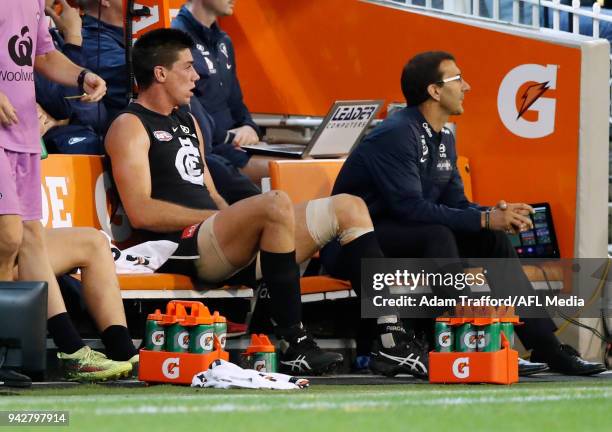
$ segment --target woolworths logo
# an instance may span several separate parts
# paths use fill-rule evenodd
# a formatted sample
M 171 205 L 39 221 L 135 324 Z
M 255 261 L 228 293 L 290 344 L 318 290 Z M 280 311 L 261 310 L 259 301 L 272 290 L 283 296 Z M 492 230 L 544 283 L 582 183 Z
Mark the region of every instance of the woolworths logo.
M 33 43 L 32 39 L 29 35 L 29 28 L 25 25 L 21 30 L 20 34 L 15 35 L 10 38 L 7 47 L 9 55 L 15 64 L 19 66 L 33 66 L 33 61 L 32 57 L 33 49 Z
M 8 41 L 7 50 L 10 57 L 17 66 L 21 67 L 28 66 L 33 67 L 33 41 L 29 34 L 29 28 L 25 26 L 21 29 L 20 34 L 13 35 Z M 33 71 L 23 71 L 25 70 L 12 71 L 0 70 L 0 80 L 7 82 L 34 81 L 34 76 Z
M 12 82 L 29 81 L 34 81 L 34 75 L 33 71 L 25 71 L 21 70 L 16 72 L 12 71 L 0 70 L 0 81 Z

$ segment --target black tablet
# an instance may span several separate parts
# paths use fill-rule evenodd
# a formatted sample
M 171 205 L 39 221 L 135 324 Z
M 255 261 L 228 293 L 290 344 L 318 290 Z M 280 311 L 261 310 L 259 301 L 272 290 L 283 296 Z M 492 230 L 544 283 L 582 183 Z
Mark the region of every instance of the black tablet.
M 538 203 L 534 204 L 530 204 L 536 212 L 530 216 L 532 220 L 534 229 L 515 234 L 509 235 L 511 242 L 520 258 L 560 258 L 559 248 L 553 222 L 551 209 L 549 203 Z

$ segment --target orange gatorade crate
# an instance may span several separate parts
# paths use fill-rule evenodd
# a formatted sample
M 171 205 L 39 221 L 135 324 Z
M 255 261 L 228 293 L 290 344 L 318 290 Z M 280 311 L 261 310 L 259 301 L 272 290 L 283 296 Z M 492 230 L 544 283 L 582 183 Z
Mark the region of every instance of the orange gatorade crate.
M 166 313 L 162 315 L 159 310 L 148 316 L 145 338 L 145 349 L 140 350 L 139 380 L 147 382 L 185 384 L 190 385 L 194 375 L 207 369 L 213 361 L 218 359 L 229 360 L 229 353 L 224 351 L 220 340 L 214 333 L 214 321 L 221 318 L 217 311 L 213 316 L 205 305 L 200 302 L 190 301 L 170 301 L 166 307 Z M 190 342 L 193 335 L 198 335 Z
M 518 352 L 509 348 L 509 345 L 496 352 L 429 352 L 429 382 L 434 383 L 479 383 L 510 384 L 518 382 Z M 506 341 L 505 336 L 501 336 Z
M 478 351 L 472 352 L 439 352 L 433 351 L 429 353 L 429 382 L 434 383 L 477 383 L 510 384 L 518 382 L 518 352 L 512 349 L 509 341 L 505 334 L 500 332 L 501 349 L 487 352 Z M 520 324 L 517 316 L 512 314 L 504 316 L 452 317 L 436 319 L 437 323 L 445 323 L 455 329 L 464 324 L 470 324 L 479 329 L 489 325 L 502 322 L 516 324 Z

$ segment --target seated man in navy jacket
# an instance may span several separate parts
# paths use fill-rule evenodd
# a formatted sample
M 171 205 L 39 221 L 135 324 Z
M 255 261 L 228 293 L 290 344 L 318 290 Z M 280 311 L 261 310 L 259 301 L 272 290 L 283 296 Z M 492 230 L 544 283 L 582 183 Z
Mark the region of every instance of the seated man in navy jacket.
M 471 202 L 465 197 L 463 184 L 457 169 L 454 135 L 444 125 L 451 115 L 463 114 L 463 99 L 470 86 L 463 78 L 453 56 L 444 52 L 425 52 L 414 57 L 404 67 L 401 79 L 402 90 L 408 106 L 394 113 L 373 130 L 353 151 L 342 168 L 333 189 L 333 194 L 346 193 L 362 197 L 368 206 L 381 247 L 386 257 L 431 258 L 514 258 L 502 261 L 505 269 L 504 279 L 495 278 L 492 271 L 486 276 L 493 287 L 505 280 L 518 293 L 532 292 L 532 286 L 523 271 L 514 249 L 504 231 L 522 231 L 532 226 L 528 213 L 533 210 L 527 204 L 512 204 L 501 201 L 495 207 L 487 208 Z M 603 372 L 605 365 L 584 361 L 574 349 L 559 342 L 554 333 L 555 326 L 550 318 L 527 318 L 524 325 L 515 329 L 526 349 L 533 349 L 531 360 L 546 363 L 555 371 L 567 374 L 584 375 Z M 333 264 L 333 251 L 330 247 L 322 256 L 328 264 Z
M 106 123 L 107 113 L 104 104 L 100 103 L 95 104 L 83 103 L 78 98 L 78 89 L 61 85 L 51 81 L 35 72 L 36 101 L 44 111 L 49 121 L 50 131 L 44 130 L 44 140 L 50 152 L 86 154 L 103 154 L 103 148 L 101 136 L 104 131 L 100 125 Z M 70 6 L 66 0 L 46 0 L 45 12 L 52 20 L 55 26 L 48 29 L 56 47 L 77 65 L 86 66 L 83 46 L 82 21 L 78 9 Z M 62 8 L 61 14 L 55 13 L 54 4 L 59 4 Z
M 185 31 L 193 38 L 196 44 L 192 52 L 195 70 L 200 76 L 194 94 L 206 111 L 213 117 L 215 124 L 212 146 L 213 153 L 223 157 L 249 177 L 257 184 L 268 172 L 268 160 L 261 157 L 252 157 L 239 146 L 258 143 L 260 132 L 243 100 L 241 88 L 236 72 L 236 63 L 233 44 L 229 36 L 221 30 L 217 22 L 218 17 L 233 15 L 234 0 L 193 0 L 182 7 L 178 15 L 172 22 L 172 27 Z
M 81 25 L 78 10 L 70 7 L 65 0 L 59 0 L 64 12 L 58 17 L 49 6 L 45 12 L 50 15 L 60 31 L 67 34 L 52 33 L 56 44 L 69 54 L 71 59 L 84 68 L 94 71 L 106 81 L 108 90 L 101 103 L 88 107 L 76 99 L 65 99 L 77 95 L 74 91 L 61 86 L 52 86 L 43 79 L 37 79 L 37 98 L 42 107 L 55 119 L 70 119 L 69 125 L 51 129 L 44 138 L 61 153 L 78 153 L 99 154 L 103 153 L 102 137 L 114 116 L 128 104 L 128 74 L 125 56 L 122 0 L 81 0 L 77 2 L 84 12 Z M 47 5 L 55 3 L 48 0 Z
M 99 74 L 107 82 L 108 92 L 103 100 L 103 104 L 108 112 L 108 116 L 105 122 L 101 127 L 105 131 L 115 116 L 129 103 L 128 96 L 128 71 L 125 57 L 123 0 L 77 0 L 84 12 L 82 29 L 84 66 Z
M 108 90 L 102 102 L 92 107 L 87 107 L 76 99 L 65 99 L 77 94 L 73 91 L 61 86 L 50 86 L 45 80 L 37 79 L 37 98 L 44 109 L 55 119 L 69 119 L 71 124 L 51 130 L 44 139 L 54 144 L 61 153 L 103 153 L 102 138 L 112 120 L 128 103 L 128 72 L 125 53 L 123 22 L 123 0 L 77 0 L 84 13 L 82 23 L 77 9 L 70 7 L 65 0 L 58 0 L 64 11 L 58 17 L 49 6 L 46 10 L 63 34 L 53 33 L 56 44 L 71 55 L 71 59 L 85 68 L 94 71 L 106 81 Z M 94 145 L 86 145 L 84 126 L 96 132 Z M 55 2 L 47 0 L 47 4 Z
M 221 195 L 229 204 L 233 204 L 241 200 L 261 193 L 260 189 L 234 165 L 228 160 L 222 156 L 213 152 L 212 147 L 213 136 L 215 132 L 216 128 L 215 122 L 211 115 L 204 109 L 197 98 L 194 96 L 190 98 L 189 110 L 196 119 L 199 125 L 203 135 L 205 148 L 205 157 L 208 167 Z

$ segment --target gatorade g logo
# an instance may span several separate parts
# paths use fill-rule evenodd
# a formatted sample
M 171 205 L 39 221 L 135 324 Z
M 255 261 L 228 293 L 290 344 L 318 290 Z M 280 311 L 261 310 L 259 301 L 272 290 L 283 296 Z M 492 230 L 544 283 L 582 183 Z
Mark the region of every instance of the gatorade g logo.
M 508 130 L 520 137 L 533 139 L 548 136 L 554 132 L 555 124 L 556 100 L 551 98 L 541 97 L 550 89 L 556 89 L 557 65 L 549 65 L 545 66 L 534 64 L 525 64 L 512 69 L 503 79 L 499 89 L 497 105 L 500 118 Z M 533 121 L 523 118 L 528 111 L 537 111 L 537 120 Z
M 21 30 L 21 38 L 19 35 L 15 35 L 10 38 L 8 44 L 8 49 L 9 55 L 16 65 L 21 66 L 33 66 L 32 59 L 33 45 L 32 40 L 29 36 L 25 36 L 29 33 L 29 28 L 25 25 Z
M 441 332 L 438 336 L 438 344 L 442 347 L 450 347 L 451 343 L 451 333 L 447 331 L 443 332 Z
M 267 372 L 265 360 L 259 360 L 254 362 L 254 369 L 259 372 Z
M 162 346 L 164 343 L 164 332 L 162 331 L 154 331 L 151 336 L 151 342 L 156 346 Z
M 182 331 L 177 337 L 177 341 L 180 347 L 184 349 L 188 349 L 189 345 L 189 333 L 186 331 Z
M 477 336 L 475 331 L 471 331 L 464 334 L 464 345 L 468 348 L 472 349 L 476 349 L 477 343 Z
M 461 357 L 456 359 L 453 363 L 452 367 L 452 371 L 453 375 L 457 378 L 462 379 L 468 378 L 470 374 L 469 361 L 469 357 Z
M 485 348 L 486 346 L 487 339 L 484 331 L 478 331 L 477 334 L 477 347 L 479 350 Z
M 199 344 L 202 349 L 206 351 L 212 351 L 213 349 L 213 343 L 214 339 L 213 337 L 213 333 L 205 333 L 201 335 L 199 340 Z
M 180 370 L 179 366 L 180 360 L 179 358 L 167 358 L 162 365 L 162 372 L 165 377 L 169 379 L 175 379 L 179 377 Z

